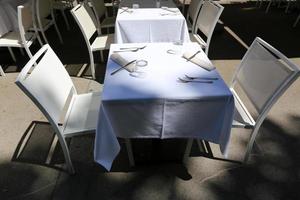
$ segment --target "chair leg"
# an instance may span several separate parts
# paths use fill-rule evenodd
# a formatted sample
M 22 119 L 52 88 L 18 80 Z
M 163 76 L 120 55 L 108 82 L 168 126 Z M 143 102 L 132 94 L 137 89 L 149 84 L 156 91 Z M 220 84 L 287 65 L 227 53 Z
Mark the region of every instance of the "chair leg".
M 131 167 L 135 166 L 135 163 L 132 149 L 131 140 L 127 138 L 126 137 L 125 141 L 127 152 L 128 153 L 129 163 Z
M 43 45 L 42 41 L 39 34 L 39 33 L 35 33 L 38 35 L 36 35 L 39 43 L 42 48 Z
M 268 13 L 270 7 L 272 3 L 272 0 L 270 0 L 265 12 L 266 13 Z
M 0 66 L 0 75 L 2 76 L 6 76 L 3 70 L 1 64 Z
M 103 50 L 100 51 L 100 56 L 101 62 L 104 62 L 104 59 Z
M 43 38 L 46 43 L 46 44 L 50 44 L 49 43 L 45 34 L 44 30 L 42 28 L 41 33 Z
M 243 162 L 246 163 L 247 163 L 250 157 L 251 152 L 254 145 L 255 140 L 258 133 L 259 126 L 256 126 L 253 130 L 251 134 L 249 143 L 248 143 L 246 152 L 244 158 Z
M 22 56 L 24 56 L 24 50 L 21 48 L 19 48 Z
M 191 150 L 193 142 L 193 139 L 189 139 L 188 138 L 186 147 L 183 158 L 183 163 L 185 163 L 186 164 L 188 159 L 190 155 Z
M 69 150 L 66 142 L 64 138 L 58 136 L 58 139 L 61 145 L 65 159 L 66 160 L 67 168 L 70 174 L 74 174 L 75 172 L 70 156 Z
M 9 52 L 14 62 L 16 62 L 16 58 L 11 48 L 12 47 L 8 47 Z
M 33 57 L 28 47 L 29 46 L 26 46 L 24 47 L 30 59 Z
M 70 26 L 67 18 L 65 14 L 64 10 L 61 10 L 61 12 L 67 27 L 67 30 L 70 30 Z
M 297 27 L 296 26 L 300 19 L 300 14 L 299 14 L 296 20 L 293 25 L 293 27 Z
M 61 34 L 55 21 L 54 19 L 54 25 L 58 36 L 61 44 L 63 44 L 63 42 Z

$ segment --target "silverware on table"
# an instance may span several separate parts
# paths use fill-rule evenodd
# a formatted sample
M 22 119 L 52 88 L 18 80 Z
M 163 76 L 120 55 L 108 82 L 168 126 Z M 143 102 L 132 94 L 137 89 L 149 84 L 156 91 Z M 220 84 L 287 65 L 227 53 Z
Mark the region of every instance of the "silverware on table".
M 132 50 L 138 49 L 136 50 L 141 50 L 147 47 L 145 46 L 147 45 L 140 47 L 121 47 L 120 50 L 131 50 L 134 49 Z
M 137 48 L 135 49 L 127 49 L 117 50 L 113 51 L 113 53 L 126 52 L 138 52 L 136 51 L 141 50 Z
M 210 84 L 214 82 L 211 80 L 189 80 L 183 79 L 179 77 L 178 76 L 178 81 L 184 83 L 194 82 L 197 83 L 209 83 Z
M 116 70 L 111 73 L 111 75 L 114 75 L 115 74 L 126 67 L 133 63 L 137 61 L 136 59 L 134 60 L 133 60 L 122 66 Z
M 161 9 L 174 13 L 177 13 L 179 11 L 175 10 L 171 10 L 170 8 L 166 7 L 161 7 Z
M 118 14 L 121 14 L 125 12 L 130 13 L 134 12 L 131 10 L 128 9 L 130 8 L 127 8 L 123 9 L 125 8 L 120 8 L 122 11 Z
M 201 50 L 198 50 L 198 51 L 193 54 L 193 55 L 188 58 L 186 58 L 186 60 L 187 62 L 194 58 L 195 56 L 201 52 Z
M 218 78 L 216 77 L 194 77 L 186 75 L 185 74 L 185 78 L 189 79 L 190 80 L 200 79 L 205 80 L 218 80 Z

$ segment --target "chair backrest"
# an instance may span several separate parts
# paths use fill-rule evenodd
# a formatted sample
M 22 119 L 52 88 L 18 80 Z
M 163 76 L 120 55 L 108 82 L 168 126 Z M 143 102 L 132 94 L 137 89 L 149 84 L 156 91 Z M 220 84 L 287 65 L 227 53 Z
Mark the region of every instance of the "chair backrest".
M 47 43 L 35 54 L 25 66 L 22 70 L 17 78 L 16 83 L 22 90 L 39 108 L 47 118 L 51 124 L 57 127 L 60 120 L 62 116 L 63 109 L 65 108 L 67 100 L 72 96 L 70 95 L 76 94 L 76 90 L 70 77 L 64 66 L 51 48 Z
M 203 2 L 202 0 L 192 0 L 190 3 L 187 13 L 186 21 L 187 20 L 192 20 L 192 30 L 194 30 L 198 14 L 199 14 L 200 9 Z
M 242 90 L 246 95 L 257 111 L 259 115 L 261 115 L 269 111 L 270 108 L 289 86 L 295 81 L 298 76 L 299 72 L 299 68 L 294 64 L 285 56 L 273 47 L 261 39 L 260 38 L 256 38 L 246 53 L 236 71 L 232 81 L 231 88 L 234 88 L 235 84 L 239 85 Z
M 27 53 L 30 58 L 32 57 L 32 55 L 27 44 L 28 41 L 35 39 L 37 33 L 36 28 L 33 24 L 33 19 L 31 6 L 29 4 L 25 4 L 25 5 L 18 6 L 18 25 L 20 37 L 22 44 L 25 49 Z M 35 33 L 29 32 L 27 31 L 34 26 Z
M 52 1 L 50 0 L 35 0 L 36 2 L 36 11 L 38 19 L 43 19 L 47 17 L 51 14 L 52 10 Z
M 24 5 L 19 7 L 18 8 L 18 17 L 19 29 L 22 28 L 22 31 L 26 32 L 27 31 L 31 28 L 33 27 L 33 19 L 31 7 L 30 5 Z
M 224 7 L 217 3 L 213 1 L 209 0 L 205 0 L 203 3 L 198 16 L 195 26 L 194 33 L 197 33 L 199 29 L 207 38 L 206 41 L 207 47 L 206 54 L 208 51 L 208 49 L 213 32 L 217 23 L 224 8 Z
M 83 34 L 85 39 L 88 44 L 90 44 L 89 42 L 90 38 L 94 35 L 97 30 L 97 22 L 94 15 L 92 10 L 87 4 L 83 3 L 81 4 L 79 4 L 72 9 L 71 12 L 81 30 L 82 34 Z
M 94 11 L 98 18 L 99 19 L 104 15 L 106 14 L 106 7 L 104 1 L 105 0 L 90 0 L 91 4 L 92 7 Z

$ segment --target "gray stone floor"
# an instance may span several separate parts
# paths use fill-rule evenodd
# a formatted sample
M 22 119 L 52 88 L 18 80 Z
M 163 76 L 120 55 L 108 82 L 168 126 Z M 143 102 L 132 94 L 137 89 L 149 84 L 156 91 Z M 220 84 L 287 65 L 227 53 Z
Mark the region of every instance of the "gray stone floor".
M 3 61 L 6 77 L 0 77 L 0 199 L 116 199 L 144 200 L 163 199 L 270 199 L 300 199 L 300 175 L 300 124 L 300 79 L 295 82 L 275 105 L 260 129 L 257 141 L 260 150 L 256 148 L 249 164 L 245 165 L 235 162 L 242 159 L 249 136 L 249 131 L 233 130 L 232 132 L 228 159 L 224 159 L 219 153 L 218 146 L 211 144 L 213 152 L 213 158 L 199 151 L 194 143 L 192 154 L 185 166 L 180 162 L 185 144 L 185 140 L 133 140 L 134 155 L 137 161 L 137 166 L 133 168 L 129 167 L 126 151 L 122 149 L 113 166 L 112 172 L 107 172 L 100 166 L 93 162 L 93 135 L 82 136 L 73 138 L 70 142 L 71 155 L 77 173 L 71 176 L 63 171 L 64 160 L 51 128 L 45 118 L 32 102 L 18 89 L 14 82 L 20 70 L 27 60 L 16 50 L 19 59 L 17 63 L 13 63 L 5 49 L 0 49 L 0 60 Z M 224 23 L 224 27 L 219 26 L 214 36 L 209 56 L 227 83 L 228 83 L 246 48 L 240 43 L 241 39 L 246 45 L 250 45 L 255 36 L 259 35 L 291 58 L 296 64 L 300 65 L 299 36 L 300 26 L 294 29 L 290 27 L 297 13 L 284 14 L 280 8 L 274 8 L 266 15 L 263 9 L 254 8 L 252 4 L 227 4 L 221 18 Z M 48 32 L 51 45 L 66 66 L 79 92 L 99 91 L 102 87 L 105 64 L 99 65 L 97 81 L 88 79 L 89 70 L 82 70 L 88 61 L 83 41 L 77 28 L 73 22 L 73 31 L 64 30 L 63 23 L 59 24 L 63 32 L 64 45 L 56 43 L 55 35 L 51 28 Z M 232 31 L 240 38 L 233 37 Z M 49 160 L 49 152 L 53 153 Z M 34 49 L 39 49 L 37 44 Z

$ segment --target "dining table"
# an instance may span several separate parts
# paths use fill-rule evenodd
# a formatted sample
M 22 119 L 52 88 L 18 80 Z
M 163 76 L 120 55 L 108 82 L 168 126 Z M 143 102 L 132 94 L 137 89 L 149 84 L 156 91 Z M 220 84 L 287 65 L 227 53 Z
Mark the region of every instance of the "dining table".
M 18 31 L 18 24 L 17 7 L 30 1 L 31 0 L 0 0 L 0 37 L 7 33 L 11 31 Z
M 163 7 L 159 8 L 140 8 L 136 9 L 122 8 L 119 9 L 118 12 L 115 25 L 115 43 L 142 43 L 165 42 L 189 42 L 190 40 L 187 24 L 185 19 L 178 8 L 172 8 Z
M 103 89 L 95 139 L 94 154 L 95 161 L 110 171 L 113 162 L 121 149 L 117 138 L 158 138 L 162 139 L 173 138 L 187 138 L 201 139 L 218 144 L 222 153 L 226 156 L 234 110 L 234 99 L 230 90 L 216 69 L 207 67 L 213 65 L 201 48 L 197 43 L 189 42 L 185 43 L 146 43 L 112 44 L 110 49 Z M 129 71 L 114 58 L 120 57 L 128 64 L 135 63 L 133 70 Z M 192 57 L 197 59 L 200 63 L 191 62 Z M 190 56 L 186 57 L 188 51 Z
M 139 6 L 139 8 L 155 8 L 163 6 L 163 7 L 176 8 L 176 5 L 173 0 L 123 0 L 119 2 L 119 7 L 132 7 L 134 4 Z

